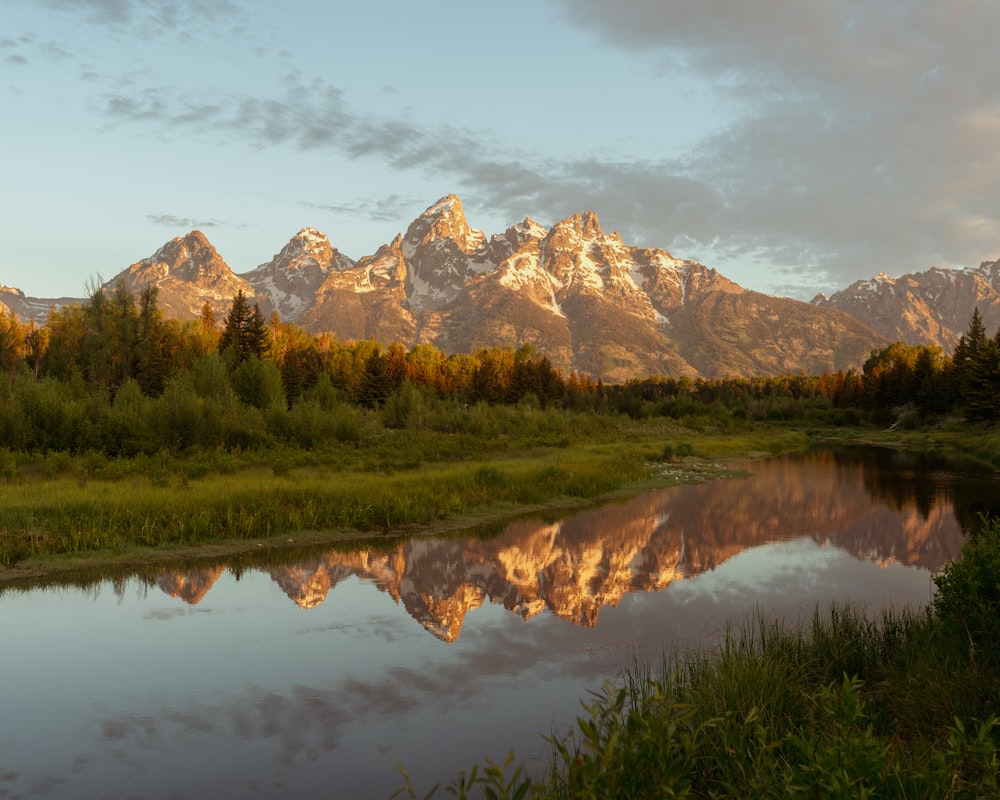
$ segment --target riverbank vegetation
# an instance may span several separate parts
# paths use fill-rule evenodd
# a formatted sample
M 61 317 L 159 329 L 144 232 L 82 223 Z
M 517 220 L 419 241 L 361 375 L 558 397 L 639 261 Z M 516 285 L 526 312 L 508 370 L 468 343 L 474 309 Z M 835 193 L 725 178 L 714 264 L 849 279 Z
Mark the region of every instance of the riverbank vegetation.
M 207 305 L 200 319 L 184 323 L 162 316 L 152 287 L 132 296 L 120 286 L 113 292 L 95 291 L 87 304 L 53 309 L 44 329 L 0 314 L 0 568 L 37 556 L 260 538 L 298 530 L 381 530 L 567 499 L 580 501 L 663 475 L 662 464 L 674 463 L 673 477 L 698 477 L 703 466 L 691 459 L 788 451 L 824 437 L 903 441 L 917 449 L 954 450 L 1000 468 L 1000 434 L 989 425 L 999 393 L 986 390 L 1000 382 L 1000 335 L 988 339 L 976 314 L 953 359 L 930 348 L 897 344 L 873 354 L 860 372 L 743 379 L 646 378 L 611 387 L 576 373 L 564 375 L 530 346 L 447 355 L 425 344 L 411 349 L 313 336 L 274 317 L 268 322 L 239 295 L 220 326 Z
M 637 664 L 590 699 L 572 730 L 551 735 L 552 759 L 549 772 L 535 778 L 511 756 L 505 763 L 477 766 L 445 787 L 455 797 L 514 798 L 863 798 L 1000 798 L 1000 519 L 982 519 L 982 531 L 965 546 L 962 558 L 948 565 L 935 579 L 938 592 L 927 610 L 889 610 L 874 620 L 859 608 L 835 608 L 796 628 L 760 616 L 728 631 L 715 652 L 674 655 L 656 669 Z M 403 771 L 405 785 L 394 796 L 420 797 Z

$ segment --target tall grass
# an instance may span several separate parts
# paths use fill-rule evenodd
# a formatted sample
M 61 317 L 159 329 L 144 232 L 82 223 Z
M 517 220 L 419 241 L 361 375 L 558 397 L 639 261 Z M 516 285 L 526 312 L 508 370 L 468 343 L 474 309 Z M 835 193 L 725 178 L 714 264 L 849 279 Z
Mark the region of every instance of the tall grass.
M 129 389 L 120 391 L 114 412 L 122 439 L 111 455 L 103 449 L 25 451 L 0 449 L 0 566 L 9 566 L 29 557 L 142 547 L 160 547 L 270 537 L 293 531 L 368 531 L 434 523 L 443 519 L 563 500 L 582 501 L 652 478 L 666 439 L 682 431 L 668 419 L 641 420 L 537 407 L 464 406 L 415 393 L 401 397 L 399 408 L 365 412 L 329 398 L 306 398 L 289 411 L 273 405 L 265 410 L 233 402 L 229 414 L 207 415 L 214 386 L 207 375 L 172 384 L 156 402 L 162 416 L 152 429 L 129 411 L 135 403 L 152 403 Z M 731 437 L 696 437 L 699 451 L 732 453 L 748 443 L 754 449 L 784 449 L 799 444 L 798 438 L 778 431 L 770 444 Z M 149 443 L 165 436 L 174 446 L 152 450 Z M 208 437 L 217 443 L 211 447 L 184 445 Z
M 43 480 L 11 480 L 3 487 L 0 508 L 0 564 L 9 565 L 30 556 L 106 549 L 119 550 L 129 546 L 157 547 L 223 540 L 264 538 L 298 530 L 387 530 L 491 510 L 538 504 L 562 498 L 591 498 L 644 478 L 649 474 L 640 448 L 592 447 L 533 452 L 529 457 L 514 455 L 468 461 L 428 463 L 406 457 L 405 448 L 394 456 L 361 457 L 353 467 L 343 468 L 287 452 L 269 465 L 252 465 L 220 474 L 198 460 L 141 459 L 141 473 L 79 458 L 60 461 Z

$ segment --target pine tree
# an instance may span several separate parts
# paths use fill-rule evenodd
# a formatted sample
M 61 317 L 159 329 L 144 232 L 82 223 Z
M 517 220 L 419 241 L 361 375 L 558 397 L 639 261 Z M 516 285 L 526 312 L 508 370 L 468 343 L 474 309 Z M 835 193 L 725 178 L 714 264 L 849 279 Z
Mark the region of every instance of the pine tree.
M 140 292 L 138 317 L 137 370 L 136 379 L 144 394 L 158 397 L 162 392 L 173 370 L 172 357 L 166 338 L 162 316 L 157 306 L 158 289 L 154 286 L 147 286 Z
M 953 357 L 953 367 L 959 403 L 964 407 L 966 417 L 971 421 L 981 422 L 996 419 L 1000 413 L 1000 340 L 988 338 L 977 306 L 974 311 L 968 331 L 960 338 Z
M 210 303 L 206 300 L 201 309 L 199 317 L 203 326 L 206 331 L 215 332 L 217 331 L 217 322 L 214 311 Z
M 384 402 L 391 392 L 391 378 L 388 358 L 376 349 L 365 362 L 358 390 L 358 403 L 366 407 L 372 408 Z
M 263 358 L 269 350 L 269 335 L 264 317 L 257 302 L 251 308 L 242 289 L 237 292 L 226 319 L 223 331 L 219 341 L 219 352 L 228 353 L 233 367 L 237 366 L 252 356 Z

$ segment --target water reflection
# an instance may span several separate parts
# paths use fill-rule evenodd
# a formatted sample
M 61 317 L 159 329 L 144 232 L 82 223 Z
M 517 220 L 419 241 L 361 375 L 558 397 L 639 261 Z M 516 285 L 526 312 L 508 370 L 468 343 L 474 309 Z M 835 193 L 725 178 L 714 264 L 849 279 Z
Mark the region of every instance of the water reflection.
M 791 622 L 833 602 L 860 602 L 873 611 L 890 604 L 926 604 L 931 590 L 930 573 L 959 553 L 970 497 L 987 504 L 997 497 L 995 480 L 867 457 L 833 452 L 750 464 L 751 477 L 671 488 L 562 519 L 519 520 L 494 535 L 421 538 L 348 551 L 300 552 L 294 563 L 236 561 L 203 569 L 178 569 L 145 579 L 93 585 L 88 589 L 38 590 L 0 594 L 0 639 L 4 646 L 0 725 L 0 797 L 104 798 L 387 797 L 401 782 L 392 765 L 401 760 L 424 790 L 487 757 L 502 760 L 511 747 L 544 772 L 547 748 L 540 735 L 572 723 L 587 692 L 638 658 L 655 664 L 664 650 L 712 644 L 725 623 L 757 610 Z
M 490 539 L 417 537 L 387 550 L 330 551 L 306 561 L 270 568 L 270 577 L 294 603 L 306 610 L 321 604 L 338 584 L 353 577 L 375 585 L 429 632 L 446 643 L 458 640 L 466 614 L 490 601 L 527 620 L 545 611 L 574 625 L 595 626 L 602 608 L 616 607 L 626 594 L 659 591 L 674 583 L 711 571 L 741 552 L 773 542 L 803 537 L 883 566 L 895 563 L 936 571 L 959 553 L 964 536 L 954 504 L 959 485 L 976 487 L 967 477 L 964 484 L 896 453 L 855 451 L 820 453 L 753 464 L 750 478 L 665 489 L 557 521 L 520 520 Z M 162 590 L 193 605 L 201 601 L 224 570 L 220 567 L 204 571 L 164 574 L 156 581 Z M 965 489 L 979 499 L 984 493 Z

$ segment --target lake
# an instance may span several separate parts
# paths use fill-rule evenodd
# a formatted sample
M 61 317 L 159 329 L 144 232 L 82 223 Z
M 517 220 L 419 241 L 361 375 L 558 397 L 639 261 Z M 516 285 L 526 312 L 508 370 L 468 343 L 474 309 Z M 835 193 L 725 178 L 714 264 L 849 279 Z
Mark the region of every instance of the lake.
M 799 455 L 739 465 L 749 476 L 667 488 L 561 518 L 520 519 L 497 530 L 395 541 L 359 549 L 300 553 L 287 563 L 212 565 L 72 587 L 7 590 L 0 598 L 0 798 L 215 798 L 278 797 L 385 798 L 403 784 L 395 765 L 403 762 L 421 794 L 487 757 L 501 761 L 511 748 L 534 769 L 545 770 L 547 747 L 541 735 L 567 729 L 589 692 L 637 659 L 658 662 L 664 651 L 711 646 L 726 623 L 760 611 L 793 623 L 834 602 L 854 602 L 875 612 L 888 605 L 926 606 L 933 594 L 932 574 L 956 556 L 978 513 L 1000 513 L 998 479 L 906 454 L 859 448 Z

